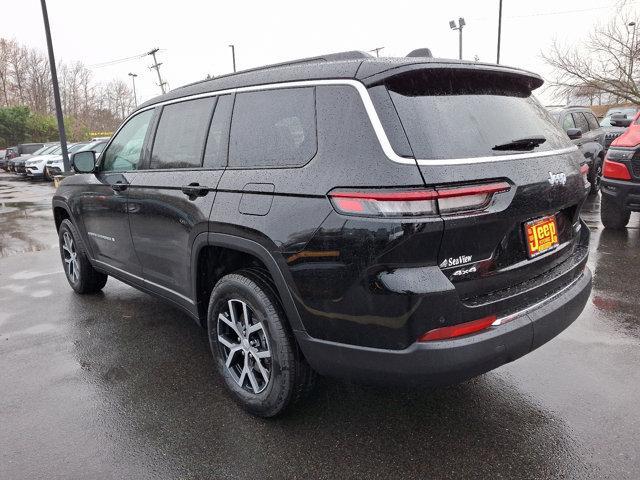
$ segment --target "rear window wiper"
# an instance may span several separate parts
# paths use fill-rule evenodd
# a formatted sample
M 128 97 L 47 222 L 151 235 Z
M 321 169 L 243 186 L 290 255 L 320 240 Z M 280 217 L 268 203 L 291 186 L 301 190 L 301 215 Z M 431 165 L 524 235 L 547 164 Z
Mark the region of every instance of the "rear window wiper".
M 546 141 L 546 138 L 542 136 L 531 136 L 533 137 L 528 137 L 511 141 L 506 143 L 496 145 L 491 149 L 496 150 L 533 150 L 533 149 Z

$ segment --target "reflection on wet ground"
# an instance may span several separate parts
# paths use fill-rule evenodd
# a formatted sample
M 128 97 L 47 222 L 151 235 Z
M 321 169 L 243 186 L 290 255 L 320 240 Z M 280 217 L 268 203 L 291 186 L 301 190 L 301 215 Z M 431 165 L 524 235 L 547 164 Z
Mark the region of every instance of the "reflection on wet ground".
M 640 290 L 640 214 L 633 213 L 627 229 L 621 231 L 605 230 L 599 222 L 599 197 L 589 199 L 585 207 L 582 215 L 591 230 L 591 249 L 589 262 L 594 274 L 592 301 L 594 306 L 612 320 L 616 327 L 640 338 L 640 318 L 638 314 Z
M 21 254 L 11 253 L 0 260 L 0 391 L 0 478 L 384 478 L 612 478 L 640 478 L 640 459 L 637 444 L 640 391 L 639 306 L 634 303 L 638 283 L 639 217 L 633 216 L 627 232 L 605 232 L 599 224 L 598 198 L 589 200 L 584 215 L 592 233 L 591 267 L 594 272 L 594 293 L 582 316 L 555 340 L 522 359 L 464 384 L 433 390 L 377 389 L 322 378 L 310 399 L 282 418 L 266 421 L 247 416 L 229 400 L 214 372 L 205 334 L 192 321 L 169 305 L 111 279 L 101 295 L 75 296 L 67 286 L 57 253 L 52 250 Z M 12 221 L 13 230 L 51 240 L 52 220 L 38 217 L 37 207 Z M 28 185 L 16 201 L 46 202 L 37 197 L 43 185 Z M 0 195 L 9 190 L 0 178 Z
M 33 181 L 21 176 L 0 173 L 0 257 L 53 248 L 57 248 L 57 234 L 50 228 L 53 223 L 51 205 L 51 199 L 54 189 L 52 184 L 40 181 Z

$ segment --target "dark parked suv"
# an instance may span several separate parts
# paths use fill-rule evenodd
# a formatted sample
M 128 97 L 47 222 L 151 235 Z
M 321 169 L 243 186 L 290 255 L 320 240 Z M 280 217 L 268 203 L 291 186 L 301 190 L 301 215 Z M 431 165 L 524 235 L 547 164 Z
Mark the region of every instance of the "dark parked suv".
M 78 293 L 96 292 L 105 285 L 108 275 L 174 303 L 207 329 L 218 369 L 233 397 L 252 414 L 274 416 L 311 387 L 315 373 L 384 384 L 449 384 L 481 374 L 532 351 L 565 329 L 581 313 L 591 289 L 591 274 L 586 266 L 589 232 L 578 216 L 589 186 L 580 153 L 530 92 L 543 84 L 540 76 L 508 67 L 428 58 L 379 59 L 353 52 L 246 71 L 186 86 L 143 104 L 123 123 L 97 160 L 92 151 L 75 154 L 76 174 L 63 180 L 52 202 L 62 258 L 70 285 Z
M 601 127 L 591 109 L 587 107 L 571 106 L 566 107 L 549 107 L 550 112 L 575 145 L 579 148 L 582 153 L 589 168 L 588 178 L 591 185 L 591 192 L 596 193 L 599 191 L 601 182 L 603 165 L 605 155 L 606 135 L 605 129 Z

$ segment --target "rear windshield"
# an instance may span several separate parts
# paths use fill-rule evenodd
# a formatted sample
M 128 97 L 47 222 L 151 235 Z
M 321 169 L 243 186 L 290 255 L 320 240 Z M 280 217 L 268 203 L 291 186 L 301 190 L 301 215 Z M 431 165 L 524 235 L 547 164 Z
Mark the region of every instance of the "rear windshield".
M 502 155 L 532 151 L 536 152 L 547 151 L 572 146 L 568 138 L 544 107 L 534 98 L 526 85 L 516 78 L 488 72 L 433 69 L 397 76 L 387 80 L 386 85 L 407 135 L 413 151 L 417 159 L 447 159 Z M 505 148 L 505 144 L 532 137 L 545 139 L 536 146 L 517 144 Z

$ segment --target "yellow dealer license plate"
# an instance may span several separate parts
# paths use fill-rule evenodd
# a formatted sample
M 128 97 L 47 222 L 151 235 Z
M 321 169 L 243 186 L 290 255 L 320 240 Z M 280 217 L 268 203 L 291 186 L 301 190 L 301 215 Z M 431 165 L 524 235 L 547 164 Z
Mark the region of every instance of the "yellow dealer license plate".
M 528 254 L 530 258 L 534 257 L 557 247 L 559 243 L 558 238 L 557 225 L 555 216 L 549 216 L 525 223 L 525 233 L 527 241 Z

